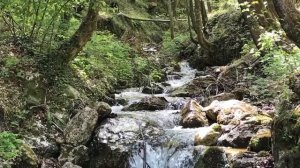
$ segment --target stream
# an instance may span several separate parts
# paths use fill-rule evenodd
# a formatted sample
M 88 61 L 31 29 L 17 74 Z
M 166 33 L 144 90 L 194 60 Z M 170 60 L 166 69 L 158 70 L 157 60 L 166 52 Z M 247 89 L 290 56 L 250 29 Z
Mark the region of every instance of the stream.
M 168 80 L 165 82 L 169 84 L 169 86 L 165 88 L 164 93 L 160 94 L 155 94 L 152 96 L 163 97 L 171 104 L 176 104 L 179 109 L 172 109 L 172 107 L 168 106 L 163 110 L 158 110 L 153 112 L 143 111 L 133 111 L 129 112 L 120 110 L 124 107 L 120 105 L 112 107 L 112 112 L 117 114 L 119 116 L 130 115 L 135 117 L 133 118 L 147 118 L 148 121 L 154 122 L 163 133 L 158 136 L 152 137 L 148 140 L 144 139 L 142 143 L 142 150 L 138 150 L 129 158 L 130 168 L 142 168 L 146 163 L 148 167 L 155 168 L 186 168 L 193 167 L 198 155 L 193 155 L 194 141 L 194 136 L 197 131 L 202 130 L 205 132 L 206 127 L 198 128 L 189 128 L 183 129 L 179 124 L 179 113 L 180 109 L 189 98 L 175 97 L 170 97 L 168 93 L 169 91 L 188 83 L 195 78 L 196 70 L 191 68 L 185 60 L 179 64 L 181 69 L 178 74 L 181 76 L 179 79 L 174 77 L 174 75 L 168 75 Z M 122 98 L 127 100 L 131 104 L 139 101 L 143 98 L 151 95 L 142 93 L 140 88 L 129 88 L 116 95 L 116 98 Z
M 99 127 L 96 129 L 92 144 L 94 154 L 88 167 L 99 168 L 190 168 L 199 167 L 198 162 L 200 156 L 203 156 L 209 147 L 201 145 L 195 146 L 195 135 L 202 137 L 206 136 L 212 128 L 208 126 L 192 128 L 183 128 L 180 124 L 181 115 L 180 111 L 191 98 L 189 97 L 171 97 L 170 92 L 175 89 L 189 83 L 196 78 L 196 70 L 191 68 L 186 61 L 181 61 L 180 66 L 181 70 L 175 74 L 168 75 L 168 80 L 164 83 L 165 85 L 163 92 L 159 94 L 148 94 L 142 93 L 142 88 L 129 88 L 122 91 L 115 95 L 117 100 L 124 100 L 128 102 L 126 106 L 120 105 L 112 106 L 112 113 L 116 114 L 116 117 L 110 118 L 101 123 Z M 256 107 L 253 107 L 237 100 L 232 100 L 225 103 L 224 106 L 230 104 L 233 108 L 238 110 L 235 115 L 240 118 L 242 113 L 248 113 L 239 110 L 238 104 L 244 106 L 248 109 L 254 109 L 254 113 L 249 115 L 244 122 L 239 119 L 243 124 L 237 126 L 229 125 L 222 125 L 222 129 L 227 130 L 227 134 L 221 136 L 222 141 L 219 147 L 223 149 L 225 153 L 221 153 L 215 157 L 222 162 L 223 167 L 230 167 L 228 157 L 231 158 L 236 154 L 245 151 L 251 137 L 260 129 L 265 128 L 269 129 L 268 126 L 261 126 L 250 119 L 254 115 L 258 115 Z M 166 100 L 168 104 L 155 111 L 143 110 L 129 111 L 127 107 L 143 102 L 144 99 L 155 98 Z M 256 153 L 246 153 L 245 160 L 243 156 L 238 162 L 241 166 L 236 167 L 243 167 L 249 163 L 253 165 L 260 164 L 258 165 L 272 164 L 272 157 L 257 157 Z M 234 148 L 233 147 L 237 146 L 243 149 Z M 231 147 L 221 147 L 223 146 L 233 146 Z

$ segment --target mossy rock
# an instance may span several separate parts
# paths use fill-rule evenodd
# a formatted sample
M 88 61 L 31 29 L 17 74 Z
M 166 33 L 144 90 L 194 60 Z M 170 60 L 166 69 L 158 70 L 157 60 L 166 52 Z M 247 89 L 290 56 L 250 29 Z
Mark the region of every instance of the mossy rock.
M 252 137 L 249 143 L 249 148 L 250 150 L 255 152 L 264 151 L 270 151 L 271 149 L 271 130 L 267 129 L 262 129 L 258 131 L 255 136 Z
M 261 115 L 259 114 L 260 115 L 256 115 L 250 118 L 249 121 L 253 121 L 254 122 L 258 125 L 271 125 L 271 124 L 273 120 L 271 117 L 265 115 Z
M 22 144 L 20 147 L 21 154 L 14 160 L 14 165 L 11 167 L 18 168 L 38 168 L 39 163 L 38 158 L 32 149 L 26 144 Z
M 229 11 L 226 13 L 218 14 L 213 17 L 209 20 L 207 25 L 209 41 L 213 43 L 214 47 L 212 51 L 208 51 L 202 48 L 198 49 L 194 53 L 189 59 L 191 66 L 198 69 L 203 69 L 207 66 L 225 65 L 229 63 L 233 60 L 238 58 L 242 55 L 240 53 L 245 43 L 244 39 L 248 39 L 252 37 L 250 37 L 249 31 L 247 26 L 242 18 L 242 13 L 238 9 L 235 11 Z
M 224 150 L 220 148 L 216 147 L 209 147 L 200 157 L 196 164 L 195 163 L 195 168 L 222 168 L 226 167 L 227 162 L 226 160 L 226 156 Z

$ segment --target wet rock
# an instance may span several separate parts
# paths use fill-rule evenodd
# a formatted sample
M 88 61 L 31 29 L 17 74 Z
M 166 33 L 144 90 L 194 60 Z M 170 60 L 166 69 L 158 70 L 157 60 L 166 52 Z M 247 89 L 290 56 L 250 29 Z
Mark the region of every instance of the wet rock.
M 67 162 L 69 162 L 73 163 L 77 165 L 84 165 L 88 162 L 89 158 L 88 148 L 86 146 L 82 145 L 72 148 L 74 147 L 66 145 L 62 147 L 62 149 L 61 154 L 58 159 L 60 164 L 62 165 Z
M 217 89 L 220 93 L 221 92 L 223 91 L 222 86 L 218 86 L 218 85 L 215 78 L 213 76 L 207 75 L 205 76 L 201 76 L 194 79 L 192 81 L 185 85 L 181 87 L 177 88 L 170 93 L 171 96 L 176 97 L 197 97 L 201 95 L 209 95 L 214 94 L 215 96 Z
M 129 159 L 134 151 L 134 146 L 140 142 L 142 142 L 142 137 L 141 133 L 143 132 L 143 137 L 146 138 L 156 139 L 155 137 L 162 134 L 161 130 L 156 127 L 153 122 L 137 117 L 135 118 L 131 116 L 121 116 L 117 118 L 110 118 L 101 123 L 101 125 L 96 129 L 94 137 L 90 147 L 89 147 L 93 153 L 88 167 L 99 168 L 123 168 L 129 166 Z
M 239 123 L 239 122 L 247 117 L 251 116 L 256 115 L 258 114 L 258 110 L 257 107 L 256 107 L 244 102 L 236 100 L 221 101 L 217 101 L 217 100 L 212 102 L 209 106 L 203 109 L 206 113 L 208 117 L 214 121 L 216 121 L 220 124 L 234 124 Z
M 82 144 L 86 144 L 90 138 L 96 126 L 98 119 L 98 112 L 95 110 L 88 107 L 86 107 L 86 108 L 75 115 L 68 123 L 64 131 L 64 134 L 66 143 L 71 144 L 75 146 L 78 146 Z
M 260 129 L 262 130 L 258 130 L 258 132 L 251 138 L 248 149 L 255 152 L 264 151 L 270 151 L 271 149 L 271 130 L 269 129 Z
M 244 152 L 246 153 L 241 153 L 232 158 L 230 165 L 233 168 L 273 168 L 274 166 L 273 158 L 272 157 L 269 153 L 263 152 L 256 154 L 258 153 L 250 152 Z
M 112 111 L 112 110 L 109 104 L 108 104 L 104 102 L 98 102 L 96 105 L 96 107 L 99 119 L 103 119 L 108 117 Z
M 128 104 L 128 101 L 126 99 L 122 98 L 118 98 L 117 100 L 116 98 L 116 104 L 119 105 L 123 105 L 123 106 Z
M 181 118 L 180 123 L 183 127 L 188 128 L 200 127 L 209 125 L 208 124 L 208 121 L 204 112 L 202 112 L 202 106 L 199 105 L 196 101 L 192 100 L 190 100 L 184 107 L 181 111 Z
M 161 84 L 165 87 L 171 86 L 172 85 L 166 82 L 162 82 Z
M 156 84 L 151 85 L 153 86 L 147 86 L 143 88 L 142 93 L 149 94 L 160 94 L 164 92 L 164 89 L 160 86 Z
M 63 168 L 82 168 L 82 167 L 74 164 L 70 162 L 66 162 L 62 167 Z
M 246 148 L 249 144 L 250 140 L 262 126 L 260 126 L 253 124 L 242 124 L 237 126 L 236 126 L 229 130 L 229 132 L 223 134 L 218 140 L 218 145 L 227 146 L 238 148 Z
M 140 102 L 134 103 L 129 106 L 126 107 L 121 110 L 124 111 L 135 111 L 148 110 L 150 111 L 161 110 L 165 109 L 168 104 L 168 101 L 163 97 L 144 97 Z
M 208 128 L 207 132 L 198 132 L 195 137 L 195 145 L 204 145 L 209 146 L 216 145 L 219 137 L 221 136 L 222 127 L 218 124 L 213 124 Z
M 185 87 L 187 86 L 184 86 L 180 87 L 172 91 L 171 90 L 170 96 L 175 97 L 189 97 L 190 95 L 190 94 L 187 88 Z
M 204 151 L 203 156 L 202 154 L 195 165 L 195 168 L 225 168 L 227 164 L 226 156 L 224 151 L 222 148 L 214 147 L 210 147 Z
M 206 74 L 206 72 L 204 71 L 197 71 L 195 75 L 197 77 L 201 76 L 205 76 Z

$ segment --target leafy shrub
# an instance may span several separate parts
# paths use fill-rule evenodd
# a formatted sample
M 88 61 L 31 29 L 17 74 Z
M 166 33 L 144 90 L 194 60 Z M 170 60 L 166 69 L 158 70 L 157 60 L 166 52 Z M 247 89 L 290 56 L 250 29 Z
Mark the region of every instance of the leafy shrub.
M 114 86 L 121 82 L 126 82 L 128 86 L 134 82 L 136 82 L 133 84 L 144 83 L 140 81 L 146 80 L 155 68 L 149 62 L 146 58 L 136 55 L 132 49 L 129 45 L 119 40 L 113 35 L 107 31 L 103 32 L 96 32 L 89 43 L 85 47 L 80 55 L 74 60 L 72 65 L 76 70 L 81 78 L 85 78 L 87 80 L 101 80 L 105 78 L 108 85 Z
M 162 48 L 162 53 L 169 56 L 169 55 L 173 55 L 180 52 L 181 51 L 183 47 L 183 43 L 189 40 L 189 35 L 187 34 L 179 34 L 173 39 L 171 39 L 170 34 L 170 32 L 167 32 L 164 34 Z
M 250 53 L 256 56 L 261 56 L 261 52 L 264 51 L 264 54 L 261 61 L 263 65 L 263 73 L 267 76 L 264 78 L 260 78 L 254 81 L 254 85 L 252 89 L 256 90 L 258 92 L 265 92 L 264 95 L 274 97 L 280 96 L 278 97 L 282 100 L 288 100 L 290 97 L 290 91 L 287 85 L 287 80 L 290 75 L 298 69 L 299 71 L 300 65 L 300 48 L 294 47 L 291 49 L 285 49 L 284 46 L 277 45 L 276 42 L 281 41 L 281 37 L 284 37 L 283 32 L 279 31 L 273 31 L 271 32 L 267 32 L 261 35 L 259 41 L 259 45 L 261 46 L 260 50 L 256 49 L 253 45 L 248 45 L 250 44 L 245 45 L 243 49 L 243 53 Z
M 0 133 L 0 157 L 4 159 L 4 160 L 8 160 L 12 159 L 16 157 L 20 154 L 20 152 L 19 148 L 22 142 L 21 141 L 18 137 L 18 135 L 14 134 L 13 133 L 4 131 Z

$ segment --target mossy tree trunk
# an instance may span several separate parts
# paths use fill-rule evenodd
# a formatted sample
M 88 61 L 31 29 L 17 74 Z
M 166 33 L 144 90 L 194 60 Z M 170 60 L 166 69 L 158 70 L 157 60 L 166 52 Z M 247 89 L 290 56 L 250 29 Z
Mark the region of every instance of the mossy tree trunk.
M 295 3 L 296 5 L 295 0 L 273 0 L 274 6 L 279 18 L 280 23 L 283 29 L 286 33 L 290 40 L 291 39 L 299 48 L 300 46 L 300 11 L 296 8 Z
M 204 4 L 202 0 L 190 0 L 189 3 L 189 13 L 191 20 L 192 26 L 197 35 L 197 41 L 200 46 L 209 51 L 211 50 L 213 46 L 206 38 L 203 31 L 204 26 L 203 23 L 203 18 L 205 18 L 206 17 L 202 15 L 205 13 L 206 15 L 206 11 L 202 11 L 207 9 L 203 8 L 203 4 Z
M 59 57 L 61 57 L 60 59 L 66 63 L 67 63 L 73 60 L 78 54 L 90 39 L 92 36 L 97 27 L 97 23 L 99 12 L 99 5 L 98 0 L 90 0 L 87 14 L 77 30 L 71 37 L 70 39 L 65 42 L 58 48 L 57 52 Z
M 172 0 L 168 0 L 167 4 L 168 8 L 168 12 L 170 21 L 170 27 L 171 39 L 174 39 L 174 27 L 175 23 L 174 22 L 174 18 L 172 6 Z

